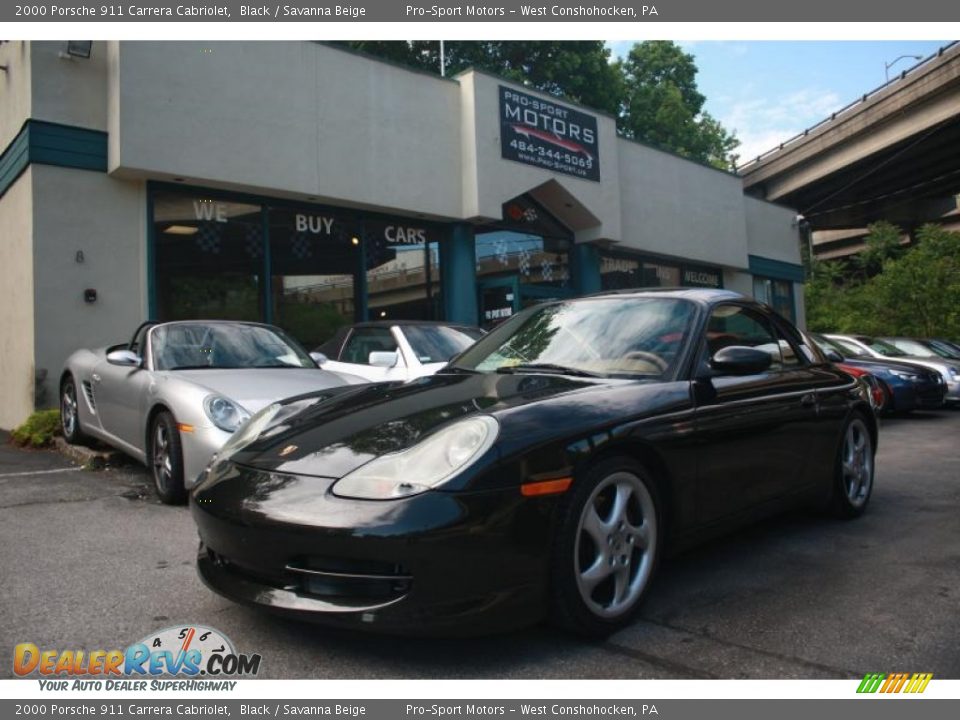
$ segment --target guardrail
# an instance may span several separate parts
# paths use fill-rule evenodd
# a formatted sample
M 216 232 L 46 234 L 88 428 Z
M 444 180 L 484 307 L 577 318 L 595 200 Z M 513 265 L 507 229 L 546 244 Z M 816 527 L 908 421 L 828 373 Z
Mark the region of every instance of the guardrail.
M 943 46 L 936 52 L 921 60 L 890 80 L 861 96 L 823 120 L 781 143 L 777 146 L 749 160 L 735 168 L 737 173 L 741 173 L 747 168 L 760 163 L 764 160 L 805 138 L 811 133 L 835 121 L 856 108 L 867 102 L 894 84 L 900 82 L 930 63 L 940 58 L 951 49 L 960 45 L 960 41 L 954 41 Z

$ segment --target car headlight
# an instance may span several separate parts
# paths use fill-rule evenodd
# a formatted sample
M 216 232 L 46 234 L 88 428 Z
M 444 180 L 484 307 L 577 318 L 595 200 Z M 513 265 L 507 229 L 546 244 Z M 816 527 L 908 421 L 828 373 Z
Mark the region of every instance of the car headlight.
M 921 376 L 916 374 L 904 371 L 896 370 L 890 370 L 891 374 L 901 379 L 914 382 L 921 380 Z
M 256 413 L 246 421 L 239 430 L 234 433 L 214 456 L 211 464 L 220 464 L 256 440 L 267 426 L 271 423 L 283 407 L 280 403 L 273 403 Z
M 950 378 L 956 379 L 960 373 L 958 373 L 958 369 L 954 366 L 950 366 L 949 369 L 949 374 Z
M 214 394 L 206 397 L 204 401 L 204 409 L 207 416 L 215 426 L 224 431 L 233 433 L 250 417 L 249 413 L 241 406 L 225 397 Z
M 492 445 L 498 435 L 499 425 L 491 416 L 477 416 L 456 422 L 429 436 L 410 448 L 378 457 L 345 476 L 334 484 L 332 491 L 336 496 L 359 499 L 386 500 L 411 496 L 438 487 L 481 457 Z

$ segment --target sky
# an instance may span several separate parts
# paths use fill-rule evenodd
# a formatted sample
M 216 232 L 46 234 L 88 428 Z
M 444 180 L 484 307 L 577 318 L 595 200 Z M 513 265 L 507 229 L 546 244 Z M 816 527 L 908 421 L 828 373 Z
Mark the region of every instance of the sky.
M 697 81 L 700 92 L 707 98 L 704 109 L 735 133 L 742 144 L 738 150 L 740 164 L 776 146 L 885 82 L 885 65 L 902 55 L 928 56 L 950 41 L 808 41 L 786 42 L 764 41 L 723 41 L 679 42 L 685 51 L 694 55 L 698 69 Z M 891 79 L 919 61 L 908 57 L 897 61 L 889 70 Z M 609 43 L 613 53 L 619 56 L 628 52 L 633 41 Z

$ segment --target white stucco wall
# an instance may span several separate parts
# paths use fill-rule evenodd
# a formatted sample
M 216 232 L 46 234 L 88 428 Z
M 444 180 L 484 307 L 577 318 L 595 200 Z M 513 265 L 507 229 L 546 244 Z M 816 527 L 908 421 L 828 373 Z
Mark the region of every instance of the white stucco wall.
M 33 255 L 31 247 L 32 225 L 31 196 L 32 171 L 29 167 L 0 199 L 0 399 L 0 428 L 10 430 L 20 424 L 33 411 L 34 391 L 34 350 Z
M 747 248 L 742 185 L 739 178 L 627 140 L 618 140 L 623 237 L 622 247 L 678 257 L 735 268 L 745 268 L 747 264 Z
M 33 208 L 34 317 L 36 324 L 35 354 L 37 368 L 47 368 L 47 403 L 56 403 L 58 379 L 67 355 L 82 347 L 96 347 L 126 340 L 146 315 L 146 195 L 142 183 L 113 179 L 102 173 L 48 166 L 32 166 L 34 199 Z M 86 288 L 97 289 L 99 299 L 90 305 L 84 301 L 83 294 Z M 77 262 L 77 251 L 83 251 L 83 263 Z
M 90 59 L 59 57 L 64 53 L 66 41 L 32 41 L 31 46 L 32 73 L 31 77 L 32 97 L 31 118 L 89 129 L 107 131 L 107 42 L 93 42 Z
M 0 43 L 0 65 L 8 66 L 6 72 L 0 71 L 0 153 L 15 138 L 30 115 L 31 91 L 30 41 L 12 41 Z
M 297 42 L 122 42 L 113 49 L 110 78 L 110 171 L 119 175 L 185 179 L 190 183 L 265 192 L 307 199 L 446 217 L 458 216 L 461 206 L 459 84 L 313 43 Z
M 746 217 L 746 225 L 749 254 L 796 264 L 801 263 L 799 229 L 795 220 L 797 215 L 795 210 L 746 196 L 743 200 Z

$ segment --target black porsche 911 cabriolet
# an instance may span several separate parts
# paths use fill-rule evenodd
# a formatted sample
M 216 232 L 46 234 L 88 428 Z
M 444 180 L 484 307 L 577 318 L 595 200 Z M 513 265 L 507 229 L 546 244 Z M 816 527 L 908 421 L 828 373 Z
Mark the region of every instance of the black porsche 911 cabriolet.
M 622 292 L 546 303 L 520 313 L 481 339 L 436 375 L 407 382 L 335 388 L 273 404 L 250 419 L 214 459 L 192 493 L 191 506 L 201 539 L 198 572 L 212 589 L 234 600 L 305 618 L 385 632 L 475 634 L 529 624 L 548 617 L 585 634 L 602 635 L 625 625 L 644 598 L 665 549 L 795 504 L 822 504 L 849 518 L 863 513 L 872 492 L 877 426 L 862 384 L 831 365 L 809 339 L 770 309 L 736 293 L 719 290 L 681 289 Z

